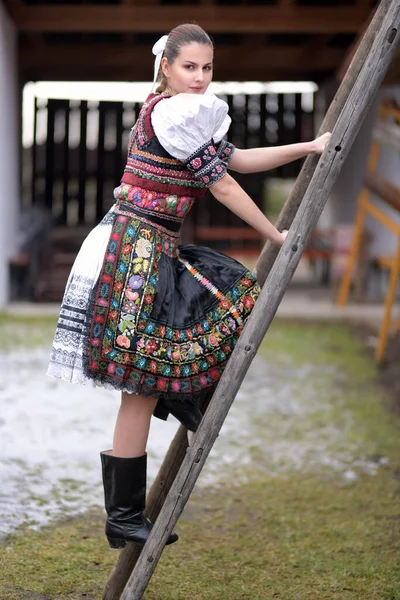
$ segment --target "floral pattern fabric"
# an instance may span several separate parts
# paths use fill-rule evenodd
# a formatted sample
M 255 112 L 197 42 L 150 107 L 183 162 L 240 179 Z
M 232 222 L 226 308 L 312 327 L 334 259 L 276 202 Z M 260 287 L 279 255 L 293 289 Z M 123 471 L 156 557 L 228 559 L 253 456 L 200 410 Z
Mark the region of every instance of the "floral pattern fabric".
M 88 341 L 87 376 L 95 379 L 113 381 L 119 387 L 124 384 L 125 388 L 144 393 L 164 393 L 176 398 L 190 396 L 216 384 L 260 292 L 253 274 L 243 268 L 243 275 L 224 293 L 219 288 L 179 254 L 179 233 L 166 229 L 137 214 L 121 214 L 116 206 L 117 215 L 113 225 L 103 264 L 94 295 L 94 305 Z M 159 282 L 159 270 L 163 254 L 183 265 L 200 285 L 208 290 L 210 298 L 201 319 L 197 319 L 185 327 L 177 327 L 172 324 L 159 322 L 151 316 Z
M 131 185 L 123 182 L 121 185 L 114 189 L 114 198 L 117 200 L 124 200 L 130 202 L 134 206 L 166 215 L 173 215 L 182 218 L 187 215 L 194 203 L 194 198 L 187 196 L 179 196 L 174 194 L 162 193 L 151 190 L 144 189 L 140 187 Z
M 221 150 L 215 146 L 212 139 L 204 144 L 184 162 L 188 170 L 194 173 L 199 180 L 208 187 L 212 185 L 222 178 L 227 172 L 227 165 L 234 147 L 229 143 L 224 141 L 220 143 Z
M 223 139 L 218 145 L 217 148 L 217 155 L 221 161 L 228 165 L 232 157 L 235 150 L 235 146 L 231 143 Z
M 195 197 L 204 197 L 207 191 L 203 183 L 187 169 L 184 163 L 166 152 L 158 140 L 151 123 L 151 113 L 158 102 L 166 101 L 170 96 L 165 93 L 160 94 L 150 94 L 141 108 L 137 121 L 132 129 L 128 148 L 127 161 L 121 182 L 150 190 L 175 195 Z

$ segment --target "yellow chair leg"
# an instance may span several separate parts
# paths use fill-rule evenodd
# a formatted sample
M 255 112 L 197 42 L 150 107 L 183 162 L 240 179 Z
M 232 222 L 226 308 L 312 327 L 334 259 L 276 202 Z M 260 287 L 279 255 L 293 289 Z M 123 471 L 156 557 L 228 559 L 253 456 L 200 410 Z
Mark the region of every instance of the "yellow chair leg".
M 400 237 L 399 235 L 396 255 L 391 268 L 388 292 L 386 297 L 385 304 L 384 317 L 380 329 L 377 347 L 375 353 L 375 358 L 379 364 L 383 360 L 386 349 L 391 322 L 391 312 L 393 304 L 395 300 L 398 281 L 400 273 Z
M 360 198 L 357 213 L 355 227 L 351 249 L 348 257 L 346 266 L 340 286 L 337 298 L 337 305 L 341 307 L 345 306 L 347 302 L 350 288 L 353 271 L 356 263 L 361 243 L 361 238 L 363 230 L 365 218 L 365 209 L 363 205 L 363 199 L 368 197 L 368 191 L 364 190 Z

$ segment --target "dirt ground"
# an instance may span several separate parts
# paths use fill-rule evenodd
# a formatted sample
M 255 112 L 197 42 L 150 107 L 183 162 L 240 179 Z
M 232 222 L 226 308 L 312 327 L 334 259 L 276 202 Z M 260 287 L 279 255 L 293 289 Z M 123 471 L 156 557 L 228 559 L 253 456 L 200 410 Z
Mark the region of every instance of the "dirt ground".
M 398 373 L 399 343 L 393 339 L 384 365 L 379 370 L 372 356 L 377 333 L 367 328 L 276 319 L 265 338 L 227 418 L 225 426 L 177 527 L 180 542 L 165 550 L 143 600 L 369 600 L 400 600 L 399 445 L 400 413 L 394 413 L 393 406 L 399 406 Z M 0 541 L 0 599 L 7 600 L 99 600 L 116 558 L 104 539 L 104 509 L 92 501 L 102 494 L 97 452 L 108 440 L 114 408 L 107 395 L 90 396 L 82 385 L 71 394 L 70 386 L 43 376 L 54 320 L 5 319 L 0 332 L 5 345 L 9 339 L 9 352 L 2 355 L 8 378 L 3 378 L 1 440 L 8 453 L 2 459 L 3 508 L 10 510 L 3 522 L 20 524 Z M 160 447 L 161 430 L 154 428 L 150 462 L 154 467 L 165 446 Z M 19 338 L 23 343 L 23 350 L 15 348 Z
M 382 365 L 380 371 L 381 381 L 393 391 L 395 399 L 395 405 L 398 412 L 400 413 L 400 332 L 393 339 L 389 345 L 386 360 Z
M 378 368 L 378 373 L 380 382 L 389 391 L 389 398 L 392 397 L 393 402 L 389 404 L 388 409 L 394 410 L 400 415 L 400 330 L 390 337 L 384 359 Z M 373 357 L 375 348 L 376 336 L 376 330 L 366 326 L 354 325 L 351 328 L 355 335 L 363 341 L 367 349 L 368 354 Z

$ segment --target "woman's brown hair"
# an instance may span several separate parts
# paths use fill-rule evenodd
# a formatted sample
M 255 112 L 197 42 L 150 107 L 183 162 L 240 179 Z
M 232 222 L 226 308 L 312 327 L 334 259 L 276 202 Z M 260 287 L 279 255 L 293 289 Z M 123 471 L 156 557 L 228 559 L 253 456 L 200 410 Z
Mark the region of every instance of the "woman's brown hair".
M 182 24 L 172 29 L 168 35 L 168 39 L 162 56 L 167 58 L 169 64 L 172 64 L 180 52 L 182 46 L 192 43 L 206 44 L 213 48 L 213 42 L 206 32 L 197 24 Z M 160 93 L 164 92 L 167 86 L 167 79 L 164 74 L 160 65 L 159 71 L 157 77 L 159 84 L 154 93 Z

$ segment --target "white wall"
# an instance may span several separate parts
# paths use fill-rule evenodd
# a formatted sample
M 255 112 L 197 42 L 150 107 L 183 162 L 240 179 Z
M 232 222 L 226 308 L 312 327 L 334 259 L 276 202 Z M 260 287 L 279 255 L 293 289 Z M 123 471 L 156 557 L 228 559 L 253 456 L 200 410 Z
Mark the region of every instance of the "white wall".
M 364 177 L 367 167 L 371 143 L 372 129 L 376 119 L 376 111 L 379 100 L 376 98 L 364 120 L 358 133 L 353 142 L 352 146 L 332 191 L 331 203 L 334 221 L 335 224 L 354 222 L 356 214 L 357 198 L 361 190 Z
M 18 84 L 17 41 L 17 32 L 3 4 L 0 0 L 0 309 L 7 303 L 9 296 L 8 260 L 15 253 L 17 246 L 16 240 L 20 198 L 19 177 L 19 108 L 20 104 Z
M 362 187 L 364 176 L 367 168 L 371 145 L 372 131 L 377 118 L 377 109 L 382 98 L 387 96 L 394 97 L 400 102 L 400 85 L 389 87 L 382 87 L 378 95 L 370 109 L 361 127 L 334 187 L 329 202 L 329 208 L 332 224 L 354 223 L 357 206 L 357 199 Z M 394 253 L 396 242 L 395 236 L 385 227 L 371 217 L 367 217 L 366 228 L 372 233 L 373 237 L 369 250 L 371 256 L 390 255 Z M 400 187 L 400 154 L 388 147 L 381 146 L 381 150 L 378 164 L 377 172 L 396 185 Z M 374 196 L 372 196 L 381 209 L 390 216 L 395 222 L 400 223 L 400 214 Z
M 366 225 L 373 235 L 373 239 L 371 247 L 371 255 L 393 255 L 396 248 L 396 236 L 386 228 L 375 220 L 369 217 Z M 377 172 L 395 185 L 400 188 L 400 153 L 387 146 L 381 146 L 381 151 L 377 168 Z M 380 202 L 378 197 L 372 196 L 383 212 L 389 215 L 393 221 L 400 225 L 400 214 L 385 203 Z M 383 86 L 380 94 L 381 98 L 388 97 L 395 98 L 400 105 L 400 86 Z

